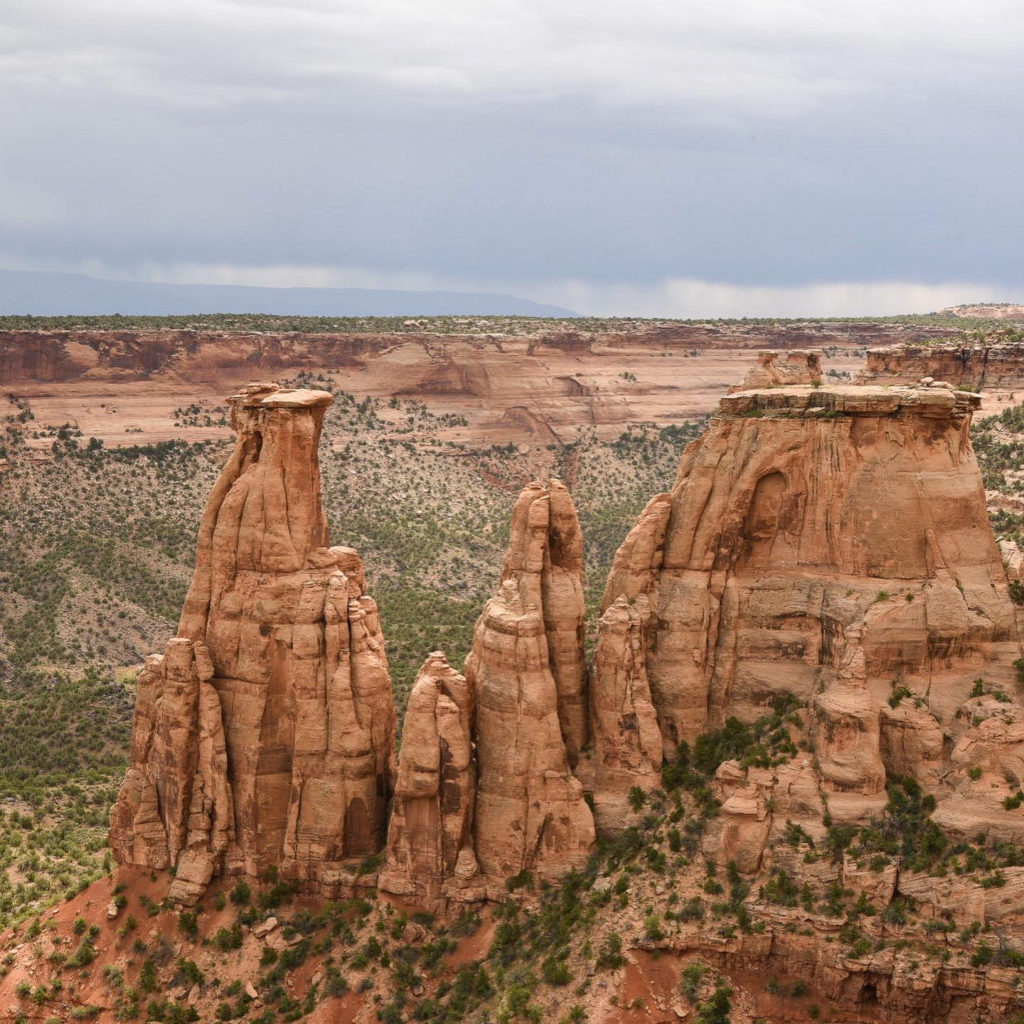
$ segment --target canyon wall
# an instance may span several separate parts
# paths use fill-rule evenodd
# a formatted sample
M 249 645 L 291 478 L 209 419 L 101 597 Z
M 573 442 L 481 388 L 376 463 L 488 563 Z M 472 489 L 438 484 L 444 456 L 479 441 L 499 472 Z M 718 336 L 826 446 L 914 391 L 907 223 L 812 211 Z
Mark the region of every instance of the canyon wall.
M 865 368 L 858 379 L 864 384 L 913 384 L 924 378 L 946 381 L 956 386 L 974 390 L 994 388 L 1024 388 L 1024 346 L 1019 344 L 961 345 L 940 343 L 932 345 L 902 344 L 871 349 L 867 352 Z
M 479 387 L 472 354 L 537 356 L 549 351 L 581 356 L 603 348 L 704 349 L 708 348 L 791 349 L 837 345 L 877 345 L 938 339 L 957 333 L 955 322 L 947 327 L 866 321 L 814 321 L 619 322 L 584 331 L 554 327 L 542 321 L 531 321 L 510 333 L 507 321 L 472 318 L 484 328 L 480 333 L 442 333 L 414 323 L 389 330 L 318 332 L 188 329 L 95 329 L 89 328 L 0 330 L 0 387 L 32 382 L 131 381 L 174 374 L 191 381 L 250 380 L 254 375 L 317 370 L 362 369 L 374 361 L 401 358 L 403 348 L 420 349 L 429 356 L 430 372 L 409 384 L 427 390 L 462 392 Z

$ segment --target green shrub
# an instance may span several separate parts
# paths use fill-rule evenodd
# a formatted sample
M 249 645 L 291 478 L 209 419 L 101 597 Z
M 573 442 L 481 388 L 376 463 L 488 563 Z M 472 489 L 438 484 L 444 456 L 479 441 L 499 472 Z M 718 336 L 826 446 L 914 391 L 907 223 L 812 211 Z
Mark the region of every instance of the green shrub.
M 230 893 L 230 899 L 233 904 L 240 906 L 244 906 L 248 905 L 251 899 L 251 888 L 247 882 L 240 880 L 232 889 Z
M 572 974 L 564 959 L 548 956 L 543 960 L 541 971 L 544 981 L 553 986 L 566 986 L 572 981 Z
M 212 940 L 212 944 L 221 952 L 227 952 L 240 949 L 243 942 L 243 936 L 241 927 L 236 924 L 229 929 L 222 927 L 217 931 Z
M 622 941 L 620 936 L 613 932 L 608 935 L 599 949 L 596 961 L 596 967 L 600 970 L 615 970 L 625 965 L 625 958 L 622 953 Z

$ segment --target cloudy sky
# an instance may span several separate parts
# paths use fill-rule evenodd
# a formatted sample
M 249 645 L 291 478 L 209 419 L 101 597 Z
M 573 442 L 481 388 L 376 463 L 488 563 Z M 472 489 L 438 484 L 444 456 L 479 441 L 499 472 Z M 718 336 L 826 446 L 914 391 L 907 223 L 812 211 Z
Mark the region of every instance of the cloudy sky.
M 959 300 L 1024 299 L 1024 4 L 1013 0 L 337 0 L 6 0 L 0 7 L 0 268 L 76 270 L 157 281 L 501 290 L 591 313 L 651 315 L 811 315 L 928 310 Z

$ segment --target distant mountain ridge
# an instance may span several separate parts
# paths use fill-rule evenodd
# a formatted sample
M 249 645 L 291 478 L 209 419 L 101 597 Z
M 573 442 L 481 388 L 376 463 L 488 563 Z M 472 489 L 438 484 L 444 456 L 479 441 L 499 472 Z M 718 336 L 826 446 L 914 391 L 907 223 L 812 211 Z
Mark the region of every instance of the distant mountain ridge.
M 65 315 L 182 315 L 208 313 L 257 313 L 296 316 L 355 316 L 492 315 L 550 317 L 577 316 L 571 310 L 499 293 L 338 288 L 288 288 L 203 284 L 172 284 L 93 278 L 83 274 L 9 270 L 0 270 L 0 315 L 60 316 Z

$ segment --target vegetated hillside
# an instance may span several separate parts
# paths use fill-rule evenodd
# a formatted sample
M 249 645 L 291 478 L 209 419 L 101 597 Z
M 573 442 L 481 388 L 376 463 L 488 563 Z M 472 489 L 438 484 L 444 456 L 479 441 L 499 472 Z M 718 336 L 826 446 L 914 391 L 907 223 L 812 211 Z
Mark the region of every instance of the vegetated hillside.
M 0 927 L 97 877 L 103 866 L 106 816 L 126 763 L 135 669 L 173 634 L 191 575 L 198 522 L 212 485 L 230 449 L 229 444 L 169 442 L 108 450 L 69 428 L 52 431 L 51 453 L 44 457 L 26 450 L 23 436 L 36 428 L 29 402 L 8 403 L 1 443 L 9 464 L 0 477 L 0 695 L 11 726 L 0 734 L 0 825 Z M 520 486 L 538 472 L 561 473 L 575 492 L 587 541 L 587 592 L 591 609 L 597 606 L 612 555 L 650 494 L 671 484 L 684 444 L 698 433 L 701 425 L 662 428 L 634 426 L 612 443 L 585 436 L 572 446 L 523 452 L 512 444 L 479 451 L 436 438 L 446 423 L 417 402 L 358 402 L 328 378 L 294 382 L 331 389 L 336 395 L 325 425 L 321 460 L 332 542 L 357 547 L 366 563 L 370 589 L 380 604 L 400 721 L 413 679 L 426 654 L 440 646 L 460 666 L 470 648 L 473 626 L 500 572 L 511 507 Z M 409 441 L 385 437 L 384 412 L 389 434 L 401 416 Z M 183 408 L 182 421 L 197 414 Z

